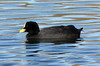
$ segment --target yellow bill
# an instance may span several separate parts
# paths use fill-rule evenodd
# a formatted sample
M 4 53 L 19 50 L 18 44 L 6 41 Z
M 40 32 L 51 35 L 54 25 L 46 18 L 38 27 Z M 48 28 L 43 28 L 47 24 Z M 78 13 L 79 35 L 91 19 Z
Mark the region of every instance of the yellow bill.
M 19 31 L 20 33 L 25 32 L 26 29 L 22 29 Z

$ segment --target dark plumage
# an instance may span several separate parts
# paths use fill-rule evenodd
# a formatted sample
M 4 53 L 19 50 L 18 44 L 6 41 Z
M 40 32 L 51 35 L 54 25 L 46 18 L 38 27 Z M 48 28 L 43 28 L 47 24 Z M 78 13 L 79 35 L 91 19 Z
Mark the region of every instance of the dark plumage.
M 33 38 L 41 40 L 42 39 L 57 39 L 55 40 L 60 39 L 58 40 L 67 39 L 65 40 L 69 39 L 67 40 L 80 38 L 80 34 L 83 28 L 78 29 L 73 26 L 74 25 L 62 26 L 56 26 L 45 28 L 40 30 L 38 24 L 37 23 L 32 21 L 28 21 L 25 25 L 26 26 L 22 29 L 26 29 L 24 31 L 29 33 L 27 35 L 27 37 L 26 35 L 27 39 L 35 39 Z M 19 31 L 22 32 L 23 32 L 23 31 Z

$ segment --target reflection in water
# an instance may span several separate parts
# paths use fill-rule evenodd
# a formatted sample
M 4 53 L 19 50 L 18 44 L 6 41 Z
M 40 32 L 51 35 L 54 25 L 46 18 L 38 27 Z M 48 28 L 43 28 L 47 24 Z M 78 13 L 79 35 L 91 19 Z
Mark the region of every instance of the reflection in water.
M 74 45 L 64 46 L 65 45 L 61 43 L 63 42 L 64 44 L 63 40 L 62 42 L 59 43 L 59 42 L 55 44 L 54 42 L 52 45 L 47 45 L 43 47 L 44 46 L 40 44 L 42 43 L 35 43 L 31 42 L 34 44 L 26 44 L 25 47 L 26 45 L 26 50 L 30 50 L 29 49 L 32 51 L 27 51 L 25 52 L 30 55 L 25 55 L 27 56 L 25 57 L 35 58 L 30 60 L 32 61 L 32 66 L 33 65 L 43 65 L 41 64 L 45 65 L 49 64 L 50 62 L 50 64 L 54 63 L 60 63 L 60 62 L 64 63 L 65 61 L 61 60 L 59 60 L 64 58 L 64 60 L 66 60 L 66 63 L 68 59 L 69 60 L 71 61 L 76 59 L 80 60 L 85 58 L 81 57 L 76 56 L 78 57 L 76 57 L 72 56 L 67 58 L 67 56 L 72 52 L 68 50 L 72 49 L 71 50 L 73 49 L 74 51 L 75 47 L 79 47 Z M 41 45 L 42 47 L 45 49 L 41 49 Z M 31 62 L 27 61 L 29 63 L 31 63 Z M 57 64 L 55 65 L 59 66 Z M 70 44 L 72 44 L 71 42 Z M 46 63 L 48 64 L 45 64 Z
M 35 50 L 35 49 L 39 49 L 39 44 L 36 43 L 35 44 L 26 44 L 25 46 L 27 47 L 25 49 L 28 49 L 29 50 L 29 49 L 32 49 L 31 51 L 28 51 L 25 53 L 30 54 L 25 56 L 32 56 L 32 57 L 34 56 L 34 57 L 38 55 L 36 53 L 38 53 L 40 50 Z M 33 49 L 34 49 L 34 50 Z M 33 51 L 32 51 L 33 50 Z M 32 53 L 32 54 L 31 54 Z

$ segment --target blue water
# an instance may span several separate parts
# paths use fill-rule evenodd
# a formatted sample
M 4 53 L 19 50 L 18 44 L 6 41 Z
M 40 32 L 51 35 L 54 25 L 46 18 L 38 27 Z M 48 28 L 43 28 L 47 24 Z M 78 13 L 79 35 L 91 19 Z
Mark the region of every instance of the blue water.
M 98 0 L 55 0 L 12 0 L 1 0 L 0 3 L 0 66 L 99 66 L 100 64 L 100 20 L 99 16 L 100 12 L 100 1 Z M 19 30 L 23 28 L 23 25 L 28 21 L 36 21 L 39 25 L 40 28 L 62 25 L 67 25 L 71 24 L 77 26 L 75 27 L 79 28 L 83 27 L 84 28 L 82 32 L 81 33 L 81 41 L 76 41 L 76 43 L 63 43 L 65 42 L 57 43 L 50 42 L 42 43 L 26 43 L 27 41 L 26 37 L 25 37 L 27 33 L 19 33 Z

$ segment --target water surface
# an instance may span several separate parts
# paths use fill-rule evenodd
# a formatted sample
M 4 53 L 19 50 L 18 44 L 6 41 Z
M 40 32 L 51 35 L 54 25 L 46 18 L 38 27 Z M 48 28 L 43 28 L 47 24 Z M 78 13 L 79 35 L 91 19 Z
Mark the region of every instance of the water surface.
M 100 1 L 98 0 L 55 0 L 12 0 L 0 0 L 0 66 L 99 66 L 100 60 L 100 17 L 99 19 L 100 13 Z M 26 33 L 20 33 L 18 32 L 23 26 L 26 21 L 31 21 L 29 20 L 35 21 L 38 23 L 40 28 L 62 25 L 67 25 L 71 24 L 77 26 L 75 27 L 79 28 L 83 27 L 84 29 L 81 35 L 82 41 L 76 41 L 76 43 L 33 43 L 26 43 L 26 39 L 25 37 Z

